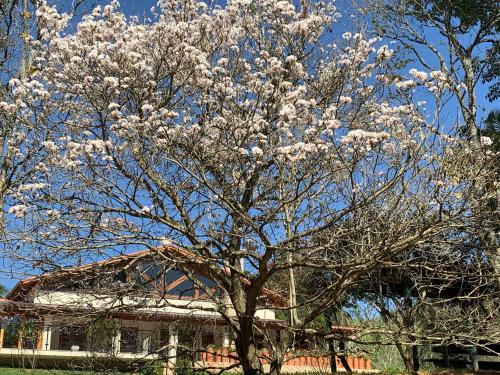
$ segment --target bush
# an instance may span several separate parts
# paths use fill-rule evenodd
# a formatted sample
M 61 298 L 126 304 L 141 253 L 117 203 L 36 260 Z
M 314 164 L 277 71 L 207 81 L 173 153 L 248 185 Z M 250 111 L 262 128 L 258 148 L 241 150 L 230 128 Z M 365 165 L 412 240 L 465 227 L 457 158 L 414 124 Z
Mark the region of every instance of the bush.
M 163 371 L 163 367 L 159 365 L 155 366 L 148 366 L 142 369 L 139 373 L 139 374 L 144 375 L 162 375 Z
M 196 372 L 193 369 L 191 361 L 188 359 L 178 359 L 176 363 L 175 374 L 178 375 L 192 375 Z

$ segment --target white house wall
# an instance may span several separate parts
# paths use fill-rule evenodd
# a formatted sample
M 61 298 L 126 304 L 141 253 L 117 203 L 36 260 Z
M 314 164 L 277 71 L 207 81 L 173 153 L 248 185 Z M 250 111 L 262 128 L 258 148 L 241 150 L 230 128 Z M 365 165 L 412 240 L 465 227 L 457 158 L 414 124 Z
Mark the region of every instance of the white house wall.
M 137 308 L 137 311 L 151 311 L 183 315 L 195 315 L 200 316 L 215 317 L 220 315 L 215 311 L 210 311 L 214 306 L 212 302 L 208 301 L 200 301 L 172 299 L 165 299 L 159 302 L 152 298 L 148 299 L 144 298 L 130 297 L 125 297 L 118 299 L 114 299 L 110 296 L 98 295 L 80 292 L 58 291 L 39 290 L 32 302 L 39 304 L 86 307 L 97 309 L 104 308 L 145 305 L 146 307 Z M 275 319 L 275 312 L 270 309 L 259 309 L 256 313 L 257 318 L 269 320 Z

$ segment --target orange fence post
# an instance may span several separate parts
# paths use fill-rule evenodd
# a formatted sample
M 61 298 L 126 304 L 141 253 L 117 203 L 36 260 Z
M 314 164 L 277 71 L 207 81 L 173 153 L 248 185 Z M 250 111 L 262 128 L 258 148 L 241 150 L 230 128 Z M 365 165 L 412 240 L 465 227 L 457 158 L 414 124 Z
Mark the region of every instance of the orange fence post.
M 214 356 L 214 348 L 212 347 L 208 347 L 207 350 L 207 362 L 213 362 Z
M 354 362 L 352 357 L 347 357 L 346 360 L 347 358 L 347 363 L 352 370 L 354 367 Z
M 43 348 L 43 333 L 44 319 L 42 319 L 39 324 L 39 331 L 37 339 L 37 350 L 42 350 Z
M 233 358 L 230 359 L 231 363 L 236 363 L 238 361 L 238 357 L 237 352 L 231 352 L 231 353 L 233 357 Z
M 222 362 L 227 363 L 229 362 L 228 353 L 228 348 L 225 348 L 225 347 L 221 349 L 221 352 Z

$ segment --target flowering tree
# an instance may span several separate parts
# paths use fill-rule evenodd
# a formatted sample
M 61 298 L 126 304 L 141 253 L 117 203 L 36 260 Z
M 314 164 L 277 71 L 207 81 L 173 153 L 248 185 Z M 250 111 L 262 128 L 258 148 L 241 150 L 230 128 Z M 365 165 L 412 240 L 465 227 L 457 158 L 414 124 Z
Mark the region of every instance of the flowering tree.
M 21 0 L 7 0 L 0 3 L 0 33 L 2 40 L 0 47 L 0 133 L 2 148 L 0 154 L 0 201 L 2 208 L 0 215 L 2 236 L 4 232 L 5 226 L 4 210 L 16 214 L 22 210 L 22 206 L 17 206 L 9 198 L 18 188 L 31 178 L 31 174 L 43 167 L 41 158 L 43 154 L 39 140 L 45 137 L 48 129 L 31 127 L 29 123 L 21 121 L 19 114 L 24 111 L 25 107 L 21 98 L 23 93 L 15 89 L 16 83 L 20 79 L 25 79 L 33 73 L 33 59 L 31 41 L 39 37 L 35 13 L 36 7 L 33 1 Z M 85 11 L 85 0 L 77 0 L 70 5 L 55 1 L 59 7 L 72 14 L 76 14 Z
M 309 308 L 294 329 L 306 330 L 309 324 L 358 279 L 388 257 L 421 244 L 429 244 L 451 227 L 473 223 L 472 211 L 463 198 L 475 184 L 479 186 L 487 169 L 467 168 L 467 179 L 453 165 L 464 160 L 479 167 L 489 156 L 467 153 L 456 139 L 441 133 L 441 129 L 411 99 L 411 88 L 428 79 L 439 86 L 440 74 L 394 82 L 388 73 L 391 50 L 359 35 L 347 33 L 335 43 L 330 27 L 338 15 L 329 2 L 316 2 L 297 10 L 288 0 L 230 1 L 223 8 L 192 0 L 161 1 L 152 19 L 142 23 L 119 12 L 116 1 L 84 18 L 73 32 L 63 32 L 68 20 L 46 4 L 37 9 L 42 38 L 36 45 L 37 72 L 27 79 L 12 82 L 23 106 L 23 121 L 36 128 L 50 129 L 50 134 L 41 141 L 44 167 L 12 195 L 18 200 L 15 211 L 24 259 L 37 262 L 47 269 L 75 263 L 82 259 L 112 252 L 116 247 L 155 246 L 169 238 L 196 254 L 210 268 L 213 279 L 229 298 L 229 305 L 210 290 L 205 291 L 233 330 L 241 366 L 246 374 L 262 373 L 255 342 L 255 317 L 262 290 L 275 274 L 299 267 L 327 269 L 341 277 L 303 302 Z M 366 212 L 376 212 L 374 220 L 386 221 L 386 230 L 370 240 L 371 228 Z M 325 261 L 325 252 L 336 251 L 342 242 L 342 260 L 333 265 Z M 361 241 L 347 241 L 354 232 L 364 234 Z M 173 257 L 170 261 L 182 268 L 182 260 Z

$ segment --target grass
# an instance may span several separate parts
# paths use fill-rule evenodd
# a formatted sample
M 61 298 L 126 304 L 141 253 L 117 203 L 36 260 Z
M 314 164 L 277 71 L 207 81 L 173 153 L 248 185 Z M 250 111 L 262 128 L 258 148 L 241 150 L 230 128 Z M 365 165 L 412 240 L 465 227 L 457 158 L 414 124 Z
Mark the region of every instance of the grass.
M 28 375 L 32 374 L 41 375 L 104 375 L 106 374 L 103 372 L 79 371 L 75 370 L 53 370 L 33 369 L 35 370 L 28 369 L 12 368 L 8 368 L 0 367 L 0 375 Z

